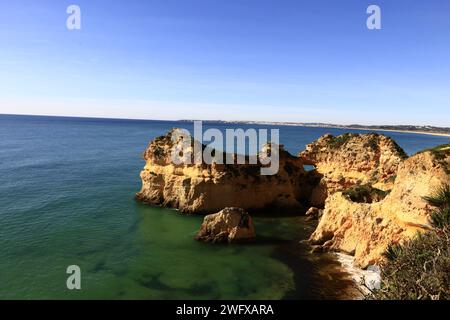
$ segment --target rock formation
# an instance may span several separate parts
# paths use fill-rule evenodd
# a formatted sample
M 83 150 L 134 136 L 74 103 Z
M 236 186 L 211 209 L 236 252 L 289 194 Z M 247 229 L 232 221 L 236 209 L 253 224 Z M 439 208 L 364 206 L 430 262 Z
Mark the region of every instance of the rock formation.
M 260 174 L 261 164 L 248 164 L 243 165 L 231 164 L 175 164 L 172 160 L 172 150 L 174 143 L 172 137 L 177 128 L 166 135 L 158 138 L 151 142 L 144 154 L 146 164 L 144 169 L 141 173 L 142 189 L 136 196 L 137 199 L 149 204 L 179 209 L 182 213 L 202 213 L 206 214 L 217 212 L 227 207 L 238 207 L 251 211 L 261 210 L 266 208 L 294 211 L 298 213 L 304 212 L 303 203 L 308 201 L 312 187 L 308 184 L 307 174 L 300 159 L 291 155 L 280 146 L 279 155 L 280 168 L 278 174 L 271 176 L 264 176 Z M 197 142 L 192 140 L 192 149 Z
M 255 231 L 252 218 L 250 216 L 246 211 L 240 208 L 226 208 L 219 212 L 219 213 L 208 215 L 204 218 L 204 221 L 196 237 L 197 240 L 207 242 L 215 242 L 213 243 L 226 242 L 230 243 L 251 241 L 255 239 Z
M 308 212 L 311 218 L 318 217 L 321 221 L 309 240 L 315 246 L 315 251 L 334 250 L 354 255 L 356 264 L 363 268 L 378 263 L 389 245 L 409 240 L 419 232 L 431 229 L 429 219 L 430 207 L 422 198 L 433 193 L 434 189 L 445 183 L 450 184 L 450 145 L 423 152 L 408 158 L 402 149 L 390 138 L 376 134 L 347 134 L 337 137 L 326 135 L 310 145 L 296 157 L 291 155 L 281 147 L 279 152 L 280 170 L 274 177 L 260 175 L 261 163 L 240 165 L 206 164 L 176 164 L 172 160 L 174 129 L 166 135 L 158 138 L 151 142 L 144 154 L 146 165 L 141 173 L 142 189 L 135 197 L 146 203 L 179 209 L 183 213 L 220 213 L 207 217 L 197 238 L 204 241 L 231 241 L 254 237 L 253 225 L 244 223 L 252 220 L 244 211 L 271 210 L 292 210 L 299 214 L 304 213 L 306 208 L 315 207 Z M 314 165 L 317 169 L 307 173 L 303 168 L 305 164 Z M 191 149 L 196 149 L 196 141 L 191 140 Z M 229 207 L 238 207 L 243 209 L 223 209 Z M 323 213 L 317 208 L 324 208 Z
M 311 242 L 316 245 L 321 245 L 326 249 L 341 251 L 354 255 L 356 264 L 363 268 L 377 263 L 383 258 L 383 254 L 389 245 L 405 242 L 420 232 L 431 229 L 429 215 L 431 209 L 423 197 L 431 195 L 439 186 L 450 183 L 450 145 L 438 151 L 428 151 L 420 153 L 400 163 L 396 175 L 395 182 L 391 191 L 384 199 L 370 203 L 361 203 L 352 201 L 346 193 L 336 192 L 327 199 L 323 216 L 316 230 L 311 237 Z
M 383 190 L 389 189 L 392 185 L 399 164 L 407 157 L 405 153 L 392 139 L 385 136 L 373 133 L 371 134 L 346 134 L 336 137 L 327 134 L 305 148 L 307 149 L 299 154 L 300 159 L 306 164 L 315 166 L 316 170 L 311 173 L 312 176 L 316 173 L 317 186 L 313 190 L 310 202 L 311 206 L 323 207 L 324 203 L 328 196 L 339 190 L 343 190 L 355 185 L 369 184 Z

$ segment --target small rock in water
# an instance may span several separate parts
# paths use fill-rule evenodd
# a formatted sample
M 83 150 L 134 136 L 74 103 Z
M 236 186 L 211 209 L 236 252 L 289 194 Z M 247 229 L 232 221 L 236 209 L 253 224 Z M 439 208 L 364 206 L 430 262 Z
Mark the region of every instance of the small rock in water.
M 315 207 L 311 207 L 306 213 L 305 216 L 306 216 L 308 220 L 314 220 L 318 219 L 322 216 L 323 212 L 323 210 L 321 210 Z
M 226 242 L 230 243 L 251 241 L 255 239 L 255 232 L 252 218 L 250 216 L 246 211 L 240 208 L 226 208 L 218 213 L 206 216 L 202 225 L 196 237 L 197 240 L 205 242 L 211 242 L 215 243 Z

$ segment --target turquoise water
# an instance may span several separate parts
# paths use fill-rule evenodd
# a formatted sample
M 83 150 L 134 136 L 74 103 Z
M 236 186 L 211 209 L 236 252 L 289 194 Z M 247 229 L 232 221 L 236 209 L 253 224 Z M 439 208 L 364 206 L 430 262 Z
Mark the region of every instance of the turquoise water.
M 315 226 L 299 217 L 260 217 L 255 219 L 258 240 L 256 244 L 239 246 L 207 245 L 196 242 L 193 238 L 203 218 L 195 216 L 182 216 L 171 210 L 153 208 L 136 203 L 132 197 L 140 187 L 139 173 L 144 164 L 141 154 L 151 139 L 181 124 L 174 122 L 76 119 L 36 117 L 0 116 L 0 299 L 199 299 L 203 298 L 218 299 L 265 299 L 336 298 L 343 297 L 350 287 L 350 282 L 330 255 L 310 255 L 306 246 L 298 242 L 308 237 Z M 325 133 L 339 134 L 345 131 L 337 129 L 281 127 L 281 142 L 293 153 L 300 151 L 305 145 Z M 399 133 L 389 133 L 409 153 L 447 142 L 449 138 Z M 66 268 L 70 265 L 80 265 L 82 272 L 82 290 L 74 292 L 66 289 Z

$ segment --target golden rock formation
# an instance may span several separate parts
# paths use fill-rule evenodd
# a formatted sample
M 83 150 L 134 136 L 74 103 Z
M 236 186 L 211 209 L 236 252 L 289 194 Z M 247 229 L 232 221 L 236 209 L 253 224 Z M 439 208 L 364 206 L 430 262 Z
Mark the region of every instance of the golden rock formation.
M 301 215 L 310 207 L 325 208 L 323 213 L 318 209 L 312 210 L 310 216 L 321 216 L 318 227 L 309 239 L 317 248 L 344 252 L 354 255 L 356 264 L 362 268 L 378 263 L 389 245 L 406 241 L 417 234 L 430 229 L 429 215 L 432 209 L 423 198 L 433 193 L 434 189 L 445 183 L 450 184 L 450 146 L 423 152 L 409 158 L 391 138 L 376 134 L 347 134 L 337 137 L 326 135 L 310 145 L 296 157 L 291 155 L 281 147 L 279 153 L 280 172 L 273 176 L 260 175 L 261 163 L 240 165 L 236 164 L 175 164 L 171 157 L 174 144 L 173 136 L 177 128 L 151 142 L 144 154 L 146 165 L 141 173 L 142 188 L 135 198 L 148 204 L 175 208 L 184 213 L 215 213 L 229 207 L 237 207 L 252 212 L 261 210 L 292 211 Z M 207 226 L 214 222 L 222 225 L 223 215 L 218 215 L 206 221 Z M 305 164 L 314 165 L 316 170 L 307 172 L 303 169 Z M 195 151 L 197 142 L 191 140 L 191 146 Z
M 395 174 L 400 163 L 407 157 L 403 150 L 392 139 L 382 135 L 373 133 L 369 134 L 346 134 L 336 137 L 329 135 L 325 135 L 313 143 L 308 145 L 305 150 L 299 154 L 300 159 L 306 164 L 313 165 L 316 167 L 318 185 L 313 190 L 310 202 L 311 206 L 323 207 L 324 203 L 328 196 L 337 191 L 345 189 L 355 185 L 369 184 L 383 190 L 389 189 L 392 185 Z
M 260 174 L 261 164 L 204 164 L 174 164 L 171 156 L 174 143 L 172 139 L 173 130 L 166 135 L 158 138 L 151 142 L 144 154 L 146 164 L 144 169 L 141 173 L 142 189 L 135 197 L 145 203 L 178 209 L 184 213 L 200 213 L 205 214 L 217 212 L 227 207 L 238 207 L 251 211 L 256 211 L 270 208 L 274 210 L 293 211 L 297 213 L 304 213 L 303 203 L 307 203 L 311 190 L 306 178 L 307 174 L 300 159 L 291 155 L 280 146 L 279 155 L 279 172 L 272 176 L 265 176 Z
M 219 213 L 208 215 L 204 218 L 204 221 L 196 237 L 197 240 L 205 242 L 215 242 L 213 243 L 224 242 L 232 243 L 239 242 L 247 242 L 255 239 L 255 230 L 252 218 L 250 216 L 246 211 L 240 208 L 226 208 L 219 212 Z
M 404 242 L 414 237 L 417 233 L 431 229 L 429 215 L 432 210 L 424 199 L 444 184 L 450 184 L 450 152 L 438 154 L 430 151 L 426 151 L 418 154 L 400 163 L 392 190 L 382 201 L 370 203 L 360 203 L 352 201 L 345 193 L 336 192 L 327 199 L 323 216 L 316 230 L 311 237 L 311 242 L 327 249 L 341 251 L 354 255 L 356 264 L 362 268 L 379 263 L 389 245 Z

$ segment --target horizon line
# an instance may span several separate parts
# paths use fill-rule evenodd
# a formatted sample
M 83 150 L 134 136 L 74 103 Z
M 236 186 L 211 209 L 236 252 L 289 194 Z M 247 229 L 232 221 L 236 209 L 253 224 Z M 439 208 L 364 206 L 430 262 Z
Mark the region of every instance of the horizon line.
M 371 125 L 355 123 L 347 124 L 320 122 L 300 122 L 280 121 L 258 120 L 231 120 L 209 119 L 157 119 L 137 118 L 92 116 L 57 115 L 41 114 L 26 114 L 4 113 L 0 113 L 0 116 L 5 116 L 44 117 L 63 118 L 84 119 L 111 120 L 144 121 L 180 122 L 189 122 L 200 121 L 207 122 L 240 123 L 269 124 L 292 125 L 304 126 L 307 125 L 316 125 L 339 126 L 347 128 L 351 128 L 353 126 L 359 126 L 368 128 L 375 127 L 381 127 L 385 126 L 390 127 L 400 126 L 423 127 L 428 127 L 440 129 L 450 129 L 450 127 L 444 127 L 432 125 L 403 124 L 383 124 Z M 361 127 L 356 129 L 362 129 Z

